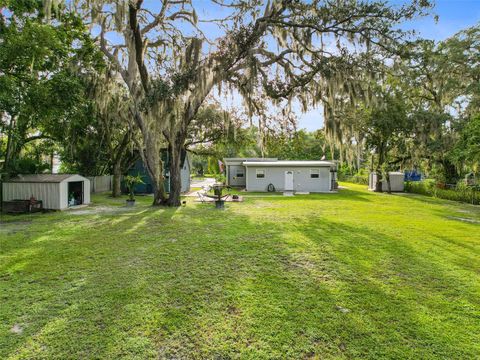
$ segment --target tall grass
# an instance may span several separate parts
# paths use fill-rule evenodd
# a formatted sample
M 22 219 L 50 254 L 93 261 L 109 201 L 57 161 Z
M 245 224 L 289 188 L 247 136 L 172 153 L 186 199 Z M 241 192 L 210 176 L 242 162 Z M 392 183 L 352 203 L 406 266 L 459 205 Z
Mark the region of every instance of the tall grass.
M 480 204 L 480 189 L 477 187 L 469 187 L 458 185 L 453 189 L 442 189 L 437 186 L 434 180 L 429 179 L 419 182 L 406 182 L 405 187 L 405 192 L 415 193 L 423 195 L 430 196 L 443 199 L 450 200 L 478 205 Z

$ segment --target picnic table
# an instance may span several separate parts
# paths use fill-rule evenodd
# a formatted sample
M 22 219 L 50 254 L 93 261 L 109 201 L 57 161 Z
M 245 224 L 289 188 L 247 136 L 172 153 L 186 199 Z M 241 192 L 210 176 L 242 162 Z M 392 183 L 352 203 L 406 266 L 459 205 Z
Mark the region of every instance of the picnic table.
M 215 203 L 217 209 L 222 209 L 224 208 L 224 204 L 226 200 L 232 194 L 226 193 L 228 194 L 223 195 L 223 190 L 226 189 L 231 189 L 231 187 L 223 184 L 220 184 L 216 183 L 209 187 L 205 188 L 203 188 L 203 192 L 199 192 L 197 193 L 201 201 L 204 202 L 205 200 L 204 198 L 214 199 Z M 214 195 L 210 195 L 209 196 L 208 191 L 212 189 L 213 189 Z
M 18 214 L 23 213 L 28 213 L 39 212 L 43 211 L 43 201 L 34 199 L 27 200 L 19 199 L 12 200 L 3 202 L 3 211 L 7 213 L 14 213 Z

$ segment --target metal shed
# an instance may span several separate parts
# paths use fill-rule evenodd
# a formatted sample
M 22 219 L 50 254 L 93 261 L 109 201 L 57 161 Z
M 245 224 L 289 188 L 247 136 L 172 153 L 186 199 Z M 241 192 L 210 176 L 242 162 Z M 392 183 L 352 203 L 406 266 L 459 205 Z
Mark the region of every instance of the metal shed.
M 400 172 L 389 172 L 390 182 L 392 192 L 404 192 L 404 173 Z M 377 175 L 375 172 L 371 172 L 369 176 L 369 190 L 374 192 L 375 188 L 377 179 Z M 388 191 L 388 185 L 386 180 L 382 180 L 382 191 Z
M 20 175 L 16 178 L 4 181 L 2 187 L 3 201 L 20 200 L 27 200 L 33 197 L 43 202 L 43 208 L 55 210 L 64 210 L 73 206 L 90 203 L 90 180 L 77 174 L 35 174 L 33 175 Z

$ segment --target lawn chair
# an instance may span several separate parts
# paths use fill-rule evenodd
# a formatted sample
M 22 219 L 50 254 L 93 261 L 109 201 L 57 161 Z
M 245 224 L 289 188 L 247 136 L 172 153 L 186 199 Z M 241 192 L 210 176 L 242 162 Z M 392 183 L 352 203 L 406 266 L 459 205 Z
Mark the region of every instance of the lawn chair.
M 206 201 L 205 198 L 205 193 L 199 192 L 197 192 L 197 196 L 199 197 L 201 203 L 204 203 Z

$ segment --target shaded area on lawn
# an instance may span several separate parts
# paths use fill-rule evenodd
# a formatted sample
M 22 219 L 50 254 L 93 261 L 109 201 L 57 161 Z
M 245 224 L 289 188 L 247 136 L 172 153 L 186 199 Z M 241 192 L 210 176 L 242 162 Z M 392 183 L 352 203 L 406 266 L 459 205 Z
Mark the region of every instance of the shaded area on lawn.
M 142 203 L 133 212 L 76 216 L 66 213 L 31 217 L 32 223 L 25 231 L 8 233 L 2 243 L 0 267 L 0 285 L 2 301 L 0 336 L 0 356 L 47 358 L 65 356 L 110 358 L 129 357 L 148 358 L 309 357 L 320 356 L 324 358 L 435 357 L 463 358 L 475 356 L 480 350 L 475 336 L 479 331 L 479 240 L 473 231 L 477 225 L 464 223 L 456 227 L 444 226 L 440 214 L 443 204 L 428 204 L 410 208 L 408 199 L 367 193 L 354 188 L 337 194 L 308 195 L 289 198 L 247 198 L 244 204 L 231 204 L 225 212 L 218 212 L 209 204 L 190 205 L 177 209 L 153 209 Z M 21 335 L 9 331 L 16 323 L 23 329 Z

